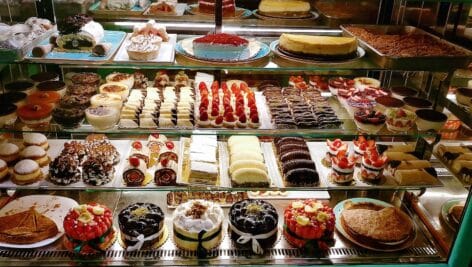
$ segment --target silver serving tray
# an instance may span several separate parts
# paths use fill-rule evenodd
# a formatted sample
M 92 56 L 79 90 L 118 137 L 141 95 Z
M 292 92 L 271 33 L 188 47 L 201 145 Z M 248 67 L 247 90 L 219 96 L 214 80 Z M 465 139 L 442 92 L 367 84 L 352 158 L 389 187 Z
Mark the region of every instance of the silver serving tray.
M 365 49 L 370 58 L 380 67 L 383 68 L 398 70 L 433 71 L 444 71 L 467 67 L 472 60 L 472 52 L 460 46 L 454 44 L 443 39 L 418 28 L 411 26 L 389 25 L 375 25 L 353 24 L 346 24 L 340 26 L 344 36 L 356 36 L 345 27 L 350 26 L 360 27 L 380 33 L 408 33 L 423 34 L 431 37 L 445 44 L 464 52 L 467 55 L 461 56 L 424 56 L 412 57 L 390 56 L 381 53 L 370 44 L 358 37 L 359 46 Z

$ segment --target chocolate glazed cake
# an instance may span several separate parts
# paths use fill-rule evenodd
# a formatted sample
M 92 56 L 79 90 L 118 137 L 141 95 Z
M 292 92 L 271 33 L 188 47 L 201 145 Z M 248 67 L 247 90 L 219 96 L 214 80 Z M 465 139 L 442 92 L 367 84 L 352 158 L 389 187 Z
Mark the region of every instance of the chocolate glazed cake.
M 138 250 L 147 248 L 151 248 L 163 237 L 164 218 L 164 214 L 161 209 L 161 208 L 154 204 L 150 203 L 135 203 L 130 205 L 121 211 L 118 216 L 119 226 L 121 233 L 121 239 L 123 243 L 127 248 L 127 250 Z
M 230 223 L 229 230 L 231 238 L 236 246 L 240 248 L 252 249 L 253 252 L 257 254 L 262 254 L 264 249 L 272 247 L 277 240 L 278 215 L 276 209 L 269 203 L 263 200 L 248 199 L 237 202 L 230 207 L 229 216 Z
M 319 184 L 319 177 L 314 163 L 311 158 L 308 148 L 304 139 L 299 137 L 283 137 L 281 138 L 276 138 L 274 141 L 279 163 L 284 179 L 285 184 L 288 186 L 313 186 Z

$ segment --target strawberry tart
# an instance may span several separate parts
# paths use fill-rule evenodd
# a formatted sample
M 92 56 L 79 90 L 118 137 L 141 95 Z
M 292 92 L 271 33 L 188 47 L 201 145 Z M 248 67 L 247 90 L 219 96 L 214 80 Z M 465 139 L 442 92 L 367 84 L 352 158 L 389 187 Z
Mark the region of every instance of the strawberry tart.
M 376 148 L 366 150 L 362 158 L 361 171 L 361 179 L 372 182 L 379 181 L 382 175 L 385 165 L 387 161 L 387 156 L 385 155 L 380 156 Z
M 298 248 L 302 248 L 310 252 L 323 251 L 329 249 L 329 244 L 333 239 L 335 223 L 335 216 L 331 208 L 319 201 L 311 199 L 300 201 L 294 201 L 284 210 L 284 229 L 283 234 L 287 241 L 292 245 Z
M 215 10 L 216 2 L 218 0 L 199 0 L 198 3 L 198 11 L 202 13 L 215 14 Z M 222 0 L 222 12 L 223 16 L 227 16 L 234 17 L 236 11 L 235 0 Z
M 249 41 L 236 35 L 222 33 L 216 34 L 210 34 L 197 38 L 192 41 L 193 49 L 194 56 L 198 58 L 210 60 L 216 60 L 231 61 L 247 59 L 249 56 L 249 51 L 248 47 Z
M 111 210 L 107 207 L 103 205 L 95 203 L 90 203 L 77 206 L 71 209 L 64 219 L 64 223 L 63 224 L 65 232 L 64 246 L 70 251 L 75 253 L 84 255 L 91 254 L 102 253 L 112 246 L 115 241 L 117 236 L 113 224 L 113 216 Z

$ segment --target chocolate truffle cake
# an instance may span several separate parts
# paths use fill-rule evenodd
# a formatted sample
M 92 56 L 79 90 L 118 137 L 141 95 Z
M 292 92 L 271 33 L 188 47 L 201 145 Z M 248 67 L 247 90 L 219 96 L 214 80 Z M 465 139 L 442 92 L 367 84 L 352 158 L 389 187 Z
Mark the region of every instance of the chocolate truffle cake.
M 277 239 L 278 214 L 275 208 L 269 203 L 263 200 L 248 199 L 240 201 L 232 205 L 229 212 L 229 218 L 230 222 L 229 229 L 230 235 L 237 247 L 244 248 L 252 248 L 253 252 L 257 254 L 263 254 L 263 249 L 272 247 Z
M 64 185 L 68 185 L 80 181 L 82 176 L 79 163 L 77 159 L 76 159 L 71 155 L 64 154 L 59 156 L 52 161 L 49 166 L 49 180 L 55 184 Z
M 280 168 L 282 172 L 285 184 L 288 186 L 313 186 L 319 184 L 319 177 L 314 163 L 311 158 L 309 151 L 304 139 L 299 137 L 284 137 L 280 138 L 276 138 L 274 142 L 279 162 Z
M 103 185 L 111 182 L 114 177 L 114 169 L 113 164 L 109 161 L 101 159 L 103 158 L 98 158 L 90 157 L 84 162 L 82 166 L 83 170 L 83 180 L 85 183 L 98 186 L 99 185 Z
M 128 251 L 133 250 L 138 250 L 147 248 L 151 248 L 163 238 L 164 228 L 164 214 L 160 207 L 151 203 L 134 203 L 122 210 L 119 214 L 118 219 L 122 242 L 126 246 Z

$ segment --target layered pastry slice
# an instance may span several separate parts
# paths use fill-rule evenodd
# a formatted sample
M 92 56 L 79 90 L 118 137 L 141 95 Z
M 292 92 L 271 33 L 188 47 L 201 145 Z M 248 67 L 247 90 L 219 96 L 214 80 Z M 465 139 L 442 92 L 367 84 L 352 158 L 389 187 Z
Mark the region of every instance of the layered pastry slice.
M 189 151 L 190 165 L 190 169 L 189 182 L 192 183 L 214 185 L 216 184 L 218 178 L 217 143 L 217 135 L 193 135 L 191 138 L 191 142 Z
M 264 162 L 264 159 L 258 137 L 254 136 L 232 136 L 228 139 L 229 157 L 229 165 L 230 163 L 229 173 L 231 177 L 232 185 L 236 187 L 268 187 L 270 185 L 267 168 Z

